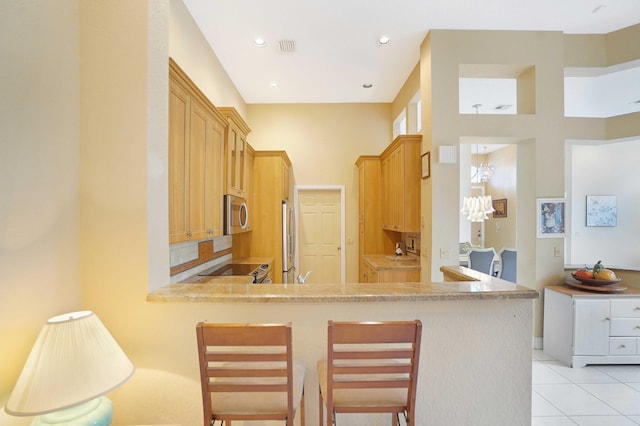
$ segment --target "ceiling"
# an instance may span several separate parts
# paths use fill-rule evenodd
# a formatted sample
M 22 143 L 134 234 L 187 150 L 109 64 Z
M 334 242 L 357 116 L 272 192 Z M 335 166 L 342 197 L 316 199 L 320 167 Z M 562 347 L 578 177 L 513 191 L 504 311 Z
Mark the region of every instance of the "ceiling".
M 451 0 L 182 0 L 243 98 L 248 103 L 332 103 L 391 102 L 419 60 L 419 46 L 430 29 L 482 29 L 562 31 L 566 33 L 608 33 L 640 22 L 640 0 L 487 0 L 481 1 Z M 379 36 L 388 36 L 391 42 L 384 47 L 377 44 Z M 267 41 L 264 47 L 255 47 L 253 41 L 257 36 Z M 362 84 L 371 84 L 372 88 L 364 88 Z M 281 49 L 281 41 L 287 42 Z

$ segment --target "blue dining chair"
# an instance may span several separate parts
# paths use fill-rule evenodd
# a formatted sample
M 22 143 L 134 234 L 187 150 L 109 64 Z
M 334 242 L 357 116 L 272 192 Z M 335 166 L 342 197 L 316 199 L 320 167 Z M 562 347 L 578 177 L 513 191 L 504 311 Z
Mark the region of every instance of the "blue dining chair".
M 517 273 L 517 252 L 515 249 L 507 248 L 503 248 L 500 252 L 500 267 L 499 278 L 512 282 L 516 283 Z
M 493 266 L 494 258 L 496 254 L 495 250 L 492 246 L 491 248 L 481 249 L 471 249 L 469 252 L 469 268 L 489 275 L 493 275 L 494 270 Z

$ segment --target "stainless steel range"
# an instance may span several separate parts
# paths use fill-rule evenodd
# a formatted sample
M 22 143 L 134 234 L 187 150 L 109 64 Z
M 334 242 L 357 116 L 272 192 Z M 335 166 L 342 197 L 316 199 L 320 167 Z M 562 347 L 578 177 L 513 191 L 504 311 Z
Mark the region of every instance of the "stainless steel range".
M 246 275 L 253 276 L 253 283 L 259 284 L 260 283 L 272 283 L 268 276 L 269 272 L 269 264 L 255 264 L 233 263 L 229 263 L 227 264 L 219 265 L 201 272 L 197 275 L 204 276 L 244 276 Z

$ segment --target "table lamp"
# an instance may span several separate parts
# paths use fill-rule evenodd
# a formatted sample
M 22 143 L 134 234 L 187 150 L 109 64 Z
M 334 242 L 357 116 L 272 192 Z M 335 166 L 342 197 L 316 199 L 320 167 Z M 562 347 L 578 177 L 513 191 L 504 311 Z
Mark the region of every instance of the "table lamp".
M 32 426 L 57 425 L 81 425 L 106 426 L 110 424 L 113 411 L 111 401 L 103 395 L 118 387 L 131 377 L 134 371 L 134 367 L 117 343 L 96 315 L 91 311 L 79 311 L 50 318 L 41 331 L 28 358 L 5 408 L 6 413 L 16 416 L 38 416 L 32 421 Z

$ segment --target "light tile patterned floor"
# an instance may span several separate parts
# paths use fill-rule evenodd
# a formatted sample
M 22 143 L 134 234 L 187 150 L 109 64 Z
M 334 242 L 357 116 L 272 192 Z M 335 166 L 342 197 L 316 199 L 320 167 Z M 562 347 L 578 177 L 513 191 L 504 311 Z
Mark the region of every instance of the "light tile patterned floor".
M 615 426 L 640 425 L 640 365 L 607 365 L 589 366 L 582 368 L 571 368 L 555 360 L 539 350 L 535 350 L 533 355 L 532 398 L 532 426 L 563 426 L 567 425 L 604 426 Z

